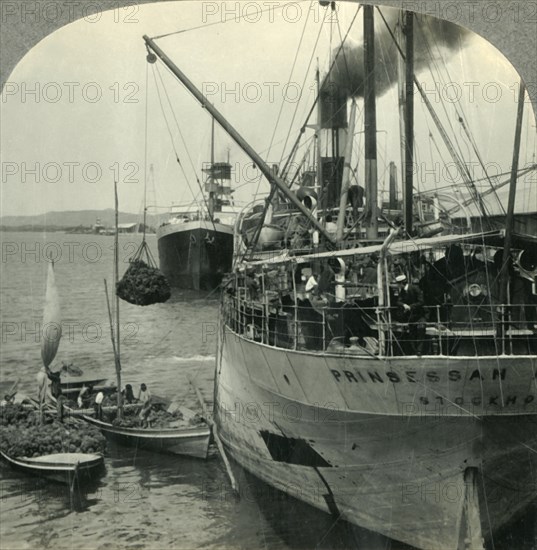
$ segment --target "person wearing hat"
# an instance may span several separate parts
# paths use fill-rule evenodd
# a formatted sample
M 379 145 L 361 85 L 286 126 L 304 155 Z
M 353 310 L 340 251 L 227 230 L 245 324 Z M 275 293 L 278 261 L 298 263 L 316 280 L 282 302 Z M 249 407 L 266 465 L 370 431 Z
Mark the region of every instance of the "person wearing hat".
M 425 338 L 425 331 L 426 313 L 424 307 L 424 300 L 423 293 L 418 285 L 410 284 L 405 274 L 401 274 L 395 278 L 399 288 L 399 293 L 397 301 L 399 321 L 409 324 L 409 342 L 414 354 L 421 355 Z
M 249 267 L 246 271 L 245 276 L 245 285 L 248 291 L 251 300 L 258 300 L 258 295 L 260 288 L 259 282 L 255 272 L 254 268 Z
M 317 290 L 318 286 L 318 280 L 319 276 L 317 272 L 312 272 L 311 275 L 307 281 L 305 287 L 306 296 L 308 300 L 312 300 L 311 299 L 313 295 Z

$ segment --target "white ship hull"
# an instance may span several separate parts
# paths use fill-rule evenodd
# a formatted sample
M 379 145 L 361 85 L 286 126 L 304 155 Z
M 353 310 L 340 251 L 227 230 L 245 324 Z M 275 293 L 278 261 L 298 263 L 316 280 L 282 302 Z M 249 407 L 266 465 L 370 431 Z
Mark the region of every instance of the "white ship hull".
M 479 471 L 479 498 L 482 505 L 482 530 L 486 537 L 517 515 L 536 497 L 537 445 L 537 360 L 535 356 L 501 357 L 399 357 L 387 359 L 334 355 L 279 349 L 246 339 L 226 329 L 220 345 L 216 392 L 216 412 L 220 435 L 233 458 L 253 474 L 277 488 L 316 507 L 358 525 L 422 549 L 458 549 L 466 492 L 464 476 L 469 467 Z

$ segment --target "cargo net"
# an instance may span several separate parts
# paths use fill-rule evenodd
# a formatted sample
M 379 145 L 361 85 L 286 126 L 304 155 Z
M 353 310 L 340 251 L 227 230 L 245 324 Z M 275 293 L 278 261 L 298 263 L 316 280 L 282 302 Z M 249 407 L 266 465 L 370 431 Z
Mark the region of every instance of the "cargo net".
M 116 287 L 116 293 L 118 297 L 127 302 L 136 305 L 145 306 L 165 302 L 171 297 L 171 290 L 168 281 L 162 272 L 158 268 L 144 239 L 136 252 L 130 260 L 130 265 Z M 146 261 L 143 260 L 144 256 Z

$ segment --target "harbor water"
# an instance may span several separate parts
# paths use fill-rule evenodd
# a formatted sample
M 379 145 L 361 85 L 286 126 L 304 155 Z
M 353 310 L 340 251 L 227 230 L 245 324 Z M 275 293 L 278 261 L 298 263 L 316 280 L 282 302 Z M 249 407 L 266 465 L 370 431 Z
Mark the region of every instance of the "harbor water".
M 93 484 L 72 496 L 68 488 L 16 472 L 3 462 L 0 466 L 0 548 L 67 548 L 71 549 L 130 548 L 260 548 L 269 549 L 314 548 L 402 549 L 409 547 L 365 531 L 309 507 L 261 483 L 234 464 L 242 498 L 235 498 L 216 450 L 212 447 L 207 461 L 151 453 L 108 444 L 105 475 Z M 59 367 L 63 361 L 81 368 L 84 373 L 114 379 L 114 364 L 103 279 L 113 286 L 113 237 L 96 235 L 24 233 L 4 232 L 2 236 L 2 261 L 0 267 L 0 295 L 2 338 L 0 356 L 0 382 L 20 380 L 19 389 L 35 397 L 35 376 L 41 365 L 40 345 L 43 334 L 42 319 L 48 262 L 53 258 L 61 303 L 63 336 L 54 366 Z M 131 383 L 136 390 L 145 381 L 153 394 L 180 397 L 185 406 L 199 411 L 198 401 L 188 382 L 189 377 L 195 380 L 211 407 L 219 301 L 217 293 L 203 294 L 175 290 L 168 303 L 139 308 L 121 301 L 120 334 L 123 383 Z M 495 550 L 531 550 L 537 548 L 535 507 L 493 540 Z M 119 243 L 120 275 L 124 272 L 141 239 L 138 235 L 121 235 Z M 148 236 L 149 245 L 156 258 L 156 237 Z

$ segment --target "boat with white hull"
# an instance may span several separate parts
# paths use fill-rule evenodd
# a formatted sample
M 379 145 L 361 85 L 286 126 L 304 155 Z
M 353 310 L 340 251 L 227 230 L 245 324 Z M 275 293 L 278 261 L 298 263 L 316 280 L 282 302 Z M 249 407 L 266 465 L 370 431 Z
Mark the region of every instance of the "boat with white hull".
M 158 452 L 205 459 L 207 458 L 211 432 L 209 427 L 204 423 L 197 426 L 189 426 L 183 425 L 175 427 L 149 428 L 117 426 L 109 422 L 105 422 L 88 415 L 83 415 L 84 420 L 100 429 L 105 436 L 119 444 L 131 447 Z
M 221 358 L 218 368 L 216 417 L 220 436 L 233 458 L 249 471 L 279 489 L 343 519 L 420 548 L 457 549 L 466 492 L 472 486 L 464 480 L 469 467 L 480 471 L 479 498 L 488 505 L 483 512 L 483 533 L 488 536 L 523 510 L 537 495 L 536 487 L 530 481 L 537 466 L 536 389 L 537 359 L 531 355 L 498 359 L 417 357 L 380 360 L 372 357 L 284 350 L 255 342 L 225 327 L 223 334 Z
M 78 481 L 79 486 L 86 482 L 89 482 L 95 479 L 97 474 L 104 470 L 104 459 L 102 455 L 90 453 L 61 453 L 49 454 L 37 457 L 14 457 L 5 452 L 0 449 L 0 456 L 10 464 L 13 468 L 18 470 L 72 486 Z

